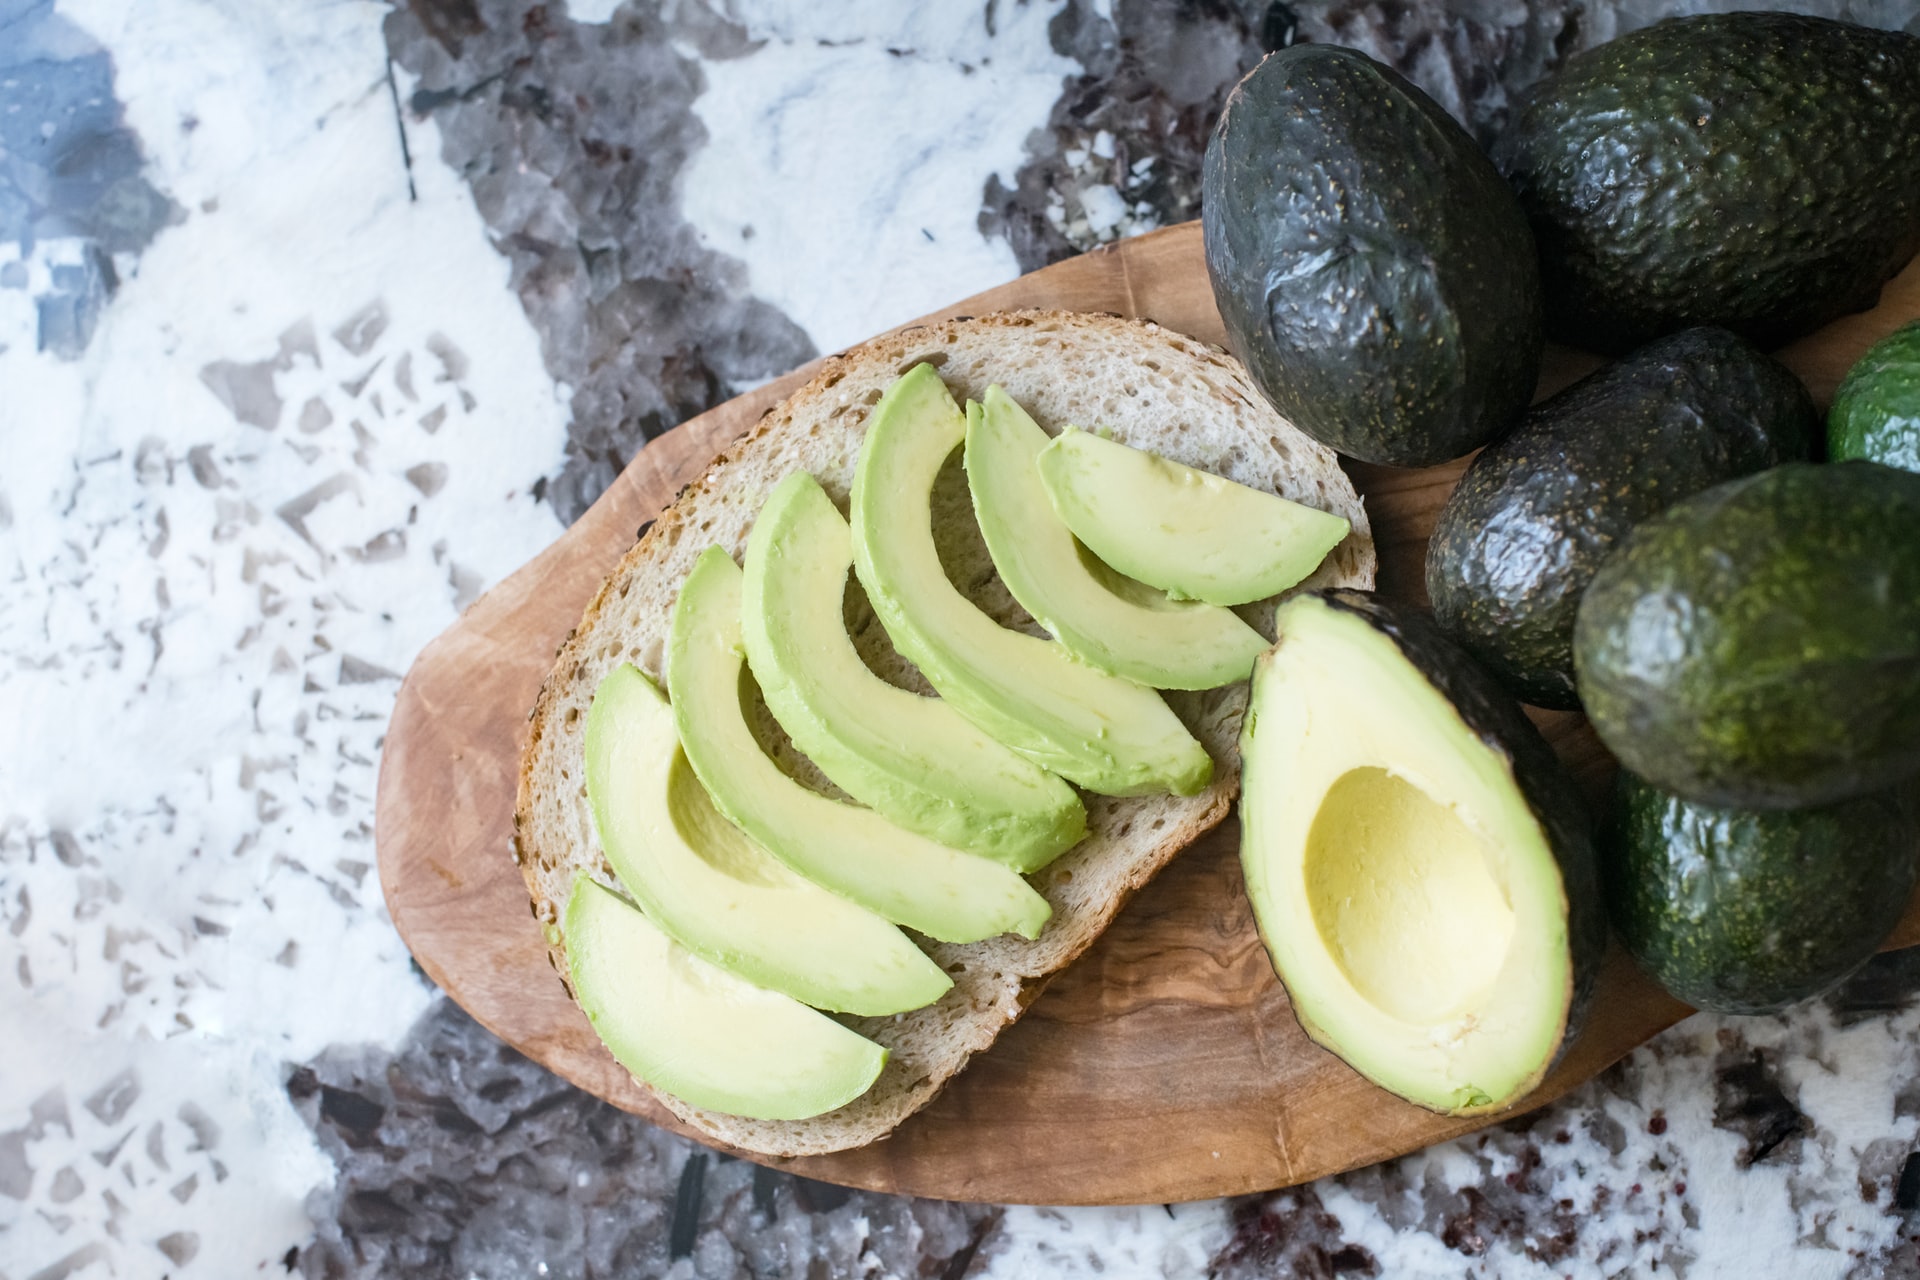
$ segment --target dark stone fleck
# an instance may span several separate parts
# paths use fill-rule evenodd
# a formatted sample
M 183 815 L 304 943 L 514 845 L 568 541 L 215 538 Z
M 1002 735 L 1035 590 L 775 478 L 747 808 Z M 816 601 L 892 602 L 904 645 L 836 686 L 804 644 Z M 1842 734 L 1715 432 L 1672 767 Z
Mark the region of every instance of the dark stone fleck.
M 1744 1169 L 1764 1159 L 1788 1140 L 1799 1136 L 1811 1127 L 1806 1117 L 1782 1091 L 1770 1053 L 1738 1044 L 1722 1050 L 1716 1062 L 1714 1126 L 1741 1134 L 1746 1140 L 1746 1147 L 1737 1163 Z
M 1228 1243 L 1212 1261 L 1207 1274 L 1217 1280 L 1252 1280 L 1256 1277 L 1330 1277 L 1341 1274 L 1376 1278 L 1382 1273 L 1379 1263 L 1367 1249 L 1345 1239 L 1339 1221 L 1325 1209 L 1313 1186 L 1289 1188 L 1267 1197 L 1250 1197 L 1236 1204 L 1232 1212 L 1232 1234 Z
M 365 1134 L 376 1130 L 385 1114 L 385 1107 L 358 1093 L 322 1084 L 320 1088 L 321 1099 L 320 1114 L 322 1118 L 356 1134 Z
M 1920 993 L 1920 948 L 1907 948 L 1877 955 L 1824 998 L 1839 1025 L 1846 1026 L 1904 1011 Z
M 1902 1166 L 1894 1198 L 1894 1207 L 1904 1213 L 1920 1208 L 1920 1151 L 1909 1155 Z
M 676 1193 L 669 1236 L 669 1257 L 675 1259 L 689 1256 L 697 1239 L 708 1158 L 705 1152 L 696 1151 L 689 1154 L 683 1166 Z

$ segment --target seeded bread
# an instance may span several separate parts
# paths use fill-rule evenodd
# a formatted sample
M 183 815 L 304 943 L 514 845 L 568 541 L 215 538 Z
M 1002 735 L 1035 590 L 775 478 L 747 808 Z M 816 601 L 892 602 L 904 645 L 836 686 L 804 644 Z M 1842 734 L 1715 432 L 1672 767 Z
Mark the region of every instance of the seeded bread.
M 958 401 L 979 397 L 996 381 L 1052 433 L 1070 423 L 1343 516 L 1353 531 L 1302 588 L 1373 586 L 1376 559 L 1363 506 L 1332 452 L 1292 427 L 1266 403 L 1237 362 L 1216 349 L 1147 322 L 1056 311 L 1024 311 L 915 327 L 879 338 L 828 360 L 817 376 L 733 445 L 658 518 L 612 572 L 557 658 L 534 707 L 515 812 L 521 864 L 538 918 L 556 922 L 578 873 L 618 888 L 593 829 L 584 787 L 583 743 L 586 712 L 601 677 L 615 664 L 631 661 L 660 682 L 673 605 L 697 554 L 713 543 L 740 557 L 761 502 L 781 479 L 798 469 L 812 473 L 844 512 L 868 416 L 888 384 L 918 362 L 933 363 Z M 969 944 L 921 943 L 954 980 L 953 989 L 931 1006 L 896 1017 L 842 1019 L 891 1051 L 887 1067 L 869 1093 L 833 1112 L 805 1121 L 756 1121 L 709 1112 L 660 1094 L 672 1113 L 715 1141 L 770 1156 L 820 1154 L 875 1142 L 924 1105 L 1036 998 L 1047 981 L 1089 946 L 1135 890 L 1225 816 L 1238 787 L 1237 739 L 1246 703 L 1245 683 L 1213 691 L 1164 695 L 1216 762 L 1213 784 L 1197 797 L 1086 798 L 1090 835 L 1030 880 L 1055 911 L 1038 941 L 1007 936 Z M 1004 625 L 1044 635 L 1002 586 L 977 530 L 957 452 L 935 488 L 935 532 L 944 565 L 962 592 Z M 930 694 L 918 672 L 896 653 L 852 580 L 845 615 L 863 657 L 884 679 Z M 755 730 L 785 771 L 827 794 L 840 794 L 791 745 L 761 706 Z M 1238 611 L 1271 638 L 1274 600 Z M 565 974 L 564 941 L 550 928 L 556 966 Z

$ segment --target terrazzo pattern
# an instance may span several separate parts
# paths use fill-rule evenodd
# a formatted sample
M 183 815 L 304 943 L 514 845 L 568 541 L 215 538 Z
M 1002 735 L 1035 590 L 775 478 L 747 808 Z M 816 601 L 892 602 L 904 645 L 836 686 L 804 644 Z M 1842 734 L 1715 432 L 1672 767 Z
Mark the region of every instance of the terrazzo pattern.
M 652 435 L 798 362 L 1040 264 L 1195 213 L 1199 151 L 1223 93 L 1262 51 L 1298 39 L 1348 42 L 1395 62 L 1487 138 L 1517 91 L 1562 57 L 1669 10 L 1654 3 L 1281 4 L 1226 0 L 1005 0 L 950 6 L 691 0 L 634 3 L 0 0 L 0 628 L 0 926 L 9 942 L 0 999 L 0 1280 L 109 1276 L 1369 1276 L 1920 1276 L 1920 957 L 1885 957 L 1829 999 L 1775 1019 L 1692 1019 L 1539 1115 L 1387 1164 L 1265 1197 L 1107 1210 L 952 1205 L 834 1189 L 703 1152 L 574 1091 L 492 1039 L 421 980 L 383 913 L 370 838 L 375 770 L 399 672 L 468 601 L 551 541 Z M 1915 4 L 1853 0 L 1825 12 L 1917 29 Z

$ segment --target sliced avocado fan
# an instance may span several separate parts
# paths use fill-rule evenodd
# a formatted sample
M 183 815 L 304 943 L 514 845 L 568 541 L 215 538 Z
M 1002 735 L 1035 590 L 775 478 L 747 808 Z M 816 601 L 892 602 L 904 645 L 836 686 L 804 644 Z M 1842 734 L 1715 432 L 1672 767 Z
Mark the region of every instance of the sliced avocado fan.
M 1278 611 L 1279 642 L 1256 666 L 1243 738 L 1242 863 L 1259 930 L 1304 1030 L 1373 1081 L 1422 1106 L 1453 1115 L 1501 1109 L 1534 1088 L 1578 1026 L 1605 941 L 1590 834 L 1573 785 L 1519 707 L 1422 615 L 1361 592 L 1337 591 L 1297 596 Z
M 796 745 L 841 789 L 904 828 L 943 844 L 993 858 L 1023 873 L 1045 865 L 1085 836 L 1085 807 L 1068 784 L 995 740 L 946 702 L 890 685 L 866 667 L 846 628 L 843 604 L 853 556 L 846 522 L 813 476 L 795 472 L 775 487 L 756 519 L 746 551 L 740 627 L 748 661 L 769 708 Z
M 1052 912 L 1048 903 L 1009 867 L 947 847 L 894 826 L 878 813 L 817 794 L 781 771 L 757 743 L 742 707 L 741 572 L 724 549 L 715 546 L 703 552 L 682 588 L 674 611 L 668 661 L 669 694 L 683 750 L 719 810 L 796 873 L 892 921 L 946 942 L 970 942 L 1008 932 L 1035 939 Z
M 1177 601 L 1143 583 L 1129 581 L 1086 553 L 1049 503 L 1036 461 L 1049 444 L 1047 433 L 997 385 L 988 387 L 982 402 L 968 402 L 964 460 L 976 518 L 996 568 L 1015 599 L 1072 654 L 1099 669 L 1153 688 L 1204 690 L 1245 679 L 1268 641 L 1228 609 L 1193 601 Z
M 756 986 L 777 991 L 820 1009 L 879 1016 L 920 1007 L 938 999 L 952 984 L 949 978 L 899 930 L 878 916 L 801 878 L 757 846 L 717 812 L 680 748 L 672 711 L 656 686 L 639 669 L 624 663 L 603 677 L 589 711 L 585 739 L 587 793 L 602 848 L 617 877 L 651 920 L 682 947 Z
M 1155 692 L 1078 661 L 1060 644 L 1003 628 L 960 593 L 947 578 L 932 536 L 931 493 L 941 468 L 966 436 L 966 420 L 932 366 L 921 363 L 895 382 L 874 408 L 859 458 L 851 501 L 855 570 L 892 641 L 949 703 L 986 732 L 1036 763 L 1096 793 L 1126 797 L 1168 791 L 1187 796 L 1203 790 L 1212 777 L 1212 760 Z
M 750 1119 L 803 1120 L 838 1108 L 868 1090 L 887 1061 L 887 1050 L 789 997 L 761 989 L 710 964 L 673 942 L 641 913 L 584 875 L 577 877 L 562 922 L 572 987 L 596 1032 L 622 1066 L 645 1083 L 693 1105 Z
M 1129 576 L 1179 597 L 1230 607 L 1273 596 L 1304 580 L 1350 532 L 1348 520 L 1084 431 L 1067 428 L 1041 451 L 1037 465 L 1052 507 L 1076 537 L 1106 564 Z

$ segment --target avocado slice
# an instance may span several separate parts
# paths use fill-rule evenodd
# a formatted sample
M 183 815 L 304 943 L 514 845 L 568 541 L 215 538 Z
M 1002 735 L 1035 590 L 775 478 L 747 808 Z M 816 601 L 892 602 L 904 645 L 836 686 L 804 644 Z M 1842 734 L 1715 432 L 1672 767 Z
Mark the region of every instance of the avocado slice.
M 1920 475 L 1862 460 L 1823 465 L 1792 463 L 1698 493 L 1638 526 L 1597 570 L 1579 608 L 1574 634 L 1578 690 L 1594 729 L 1625 766 L 1661 789 L 1708 806 L 1754 809 L 1807 808 L 1878 790 L 1920 771 Z
M 1870 348 L 1850 370 L 1836 391 L 1827 422 L 1828 457 L 1834 461 L 1863 459 L 1920 473 L 1920 320 L 1903 326 Z
M 1120 573 L 1180 598 L 1233 607 L 1274 596 L 1307 578 L 1351 530 L 1346 519 L 1069 426 L 1039 452 L 1039 473 L 1052 507 L 1087 550 Z
M 747 659 L 769 707 L 793 741 L 837 786 L 900 826 L 939 843 L 996 859 L 1023 873 L 1041 868 L 1085 836 L 1085 807 L 1068 784 L 998 742 L 940 698 L 925 697 L 889 684 L 866 667 L 845 627 L 843 604 L 853 553 L 848 525 L 813 476 L 797 472 L 778 484 L 759 512 L 746 549 L 741 621 Z
M 859 458 L 851 501 L 855 570 L 890 638 L 947 701 L 984 731 L 1029 759 L 1096 793 L 1125 797 L 1168 791 L 1187 796 L 1203 790 L 1212 777 L 1212 760 L 1155 692 L 1080 662 L 1058 643 L 1002 628 L 950 583 L 933 542 L 931 496 L 935 480 L 949 456 L 964 443 L 967 421 L 931 365 L 919 364 L 892 385 L 873 410 Z
M 1513 700 L 1421 614 L 1363 592 L 1333 591 L 1296 596 L 1277 611 L 1278 644 L 1256 664 L 1243 736 L 1242 863 L 1256 922 L 1303 1029 L 1374 1082 L 1424 1107 L 1451 1114 L 1476 1114 L 1505 1107 L 1535 1087 L 1582 1021 L 1606 938 L 1591 840 L 1580 798 L 1550 749 Z
M 1866 962 L 1901 919 L 1914 885 L 1920 833 L 1912 806 L 1899 791 L 1884 791 L 1818 808 L 1745 812 L 1699 805 L 1665 793 L 1623 769 L 1617 780 L 1615 816 L 1603 846 L 1603 869 L 1610 915 L 1620 940 L 1642 968 L 1674 996 L 1698 1008 L 1733 1014 L 1767 1013 L 1827 991 Z
M 1549 335 L 1571 345 L 1614 354 L 1691 325 L 1721 324 L 1767 350 L 1875 302 L 1882 287 L 1920 251 L 1920 42 L 1913 35 L 1798 14 L 1746 12 L 1675 17 L 1572 56 L 1517 103 L 1491 154 L 1516 191 L 1538 241 Z
M 890 1014 L 929 1005 L 952 985 L 948 976 L 891 923 L 797 876 L 753 843 L 717 812 L 679 747 L 672 710 L 658 689 L 638 668 L 622 663 L 601 679 L 588 714 L 585 738 L 586 790 L 602 848 L 615 874 L 653 922 L 688 951 L 742 979 L 820 1008 L 865 1015 Z
M 1445 504 L 1427 547 L 1426 586 L 1440 625 L 1522 699 L 1541 707 L 1577 708 L 1573 655 L 1574 623 L 1580 599 L 1606 554 L 1639 522 L 1714 484 L 1809 456 L 1819 431 L 1818 413 L 1805 387 L 1792 372 L 1724 329 L 1697 328 L 1657 340 L 1530 409 L 1517 428 L 1477 454 Z
M 1542 348 L 1540 272 L 1528 223 L 1514 195 L 1472 137 L 1438 104 L 1396 72 L 1352 49 L 1302 43 L 1267 56 L 1230 92 L 1204 155 L 1201 201 L 1207 271 L 1230 345 L 1272 406 L 1307 434 L 1353 459 L 1400 466 L 1430 466 L 1462 455 L 1490 440 L 1518 417 L 1533 396 Z
M 781 771 L 757 743 L 742 707 L 741 572 L 723 548 L 705 550 L 683 586 L 674 611 L 668 661 L 668 685 L 675 722 L 686 756 L 720 811 L 796 873 L 887 919 L 945 942 L 970 942 L 1008 932 L 1035 939 L 1051 913 L 1051 906 L 1015 872 L 996 862 L 944 846 L 895 826 L 877 813 L 815 793 Z
M 983 402 L 968 402 L 964 461 L 975 513 L 995 566 L 1014 598 L 1073 655 L 1101 670 L 1153 688 L 1208 689 L 1245 679 L 1267 640 L 1228 609 L 1194 601 L 1175 601 L 1141 582 L 1128 591 L 1122 578 L 1087 554 L 1049 503 L 1036 460 L 1050 442 L 1046 432 L 996 384 L 987 389 Z
M 562 923 L 572 989 L 598 1035 L 620 1063 L 638 1079 L 694 1106 L 753 1119 L 803 1120 L 836 1109 L 870 1089 L 887 1060 L 887 1050 L 796 1000 L 752 985 L 680 947 L 636 909 L 584 875 L 576 878 Z

